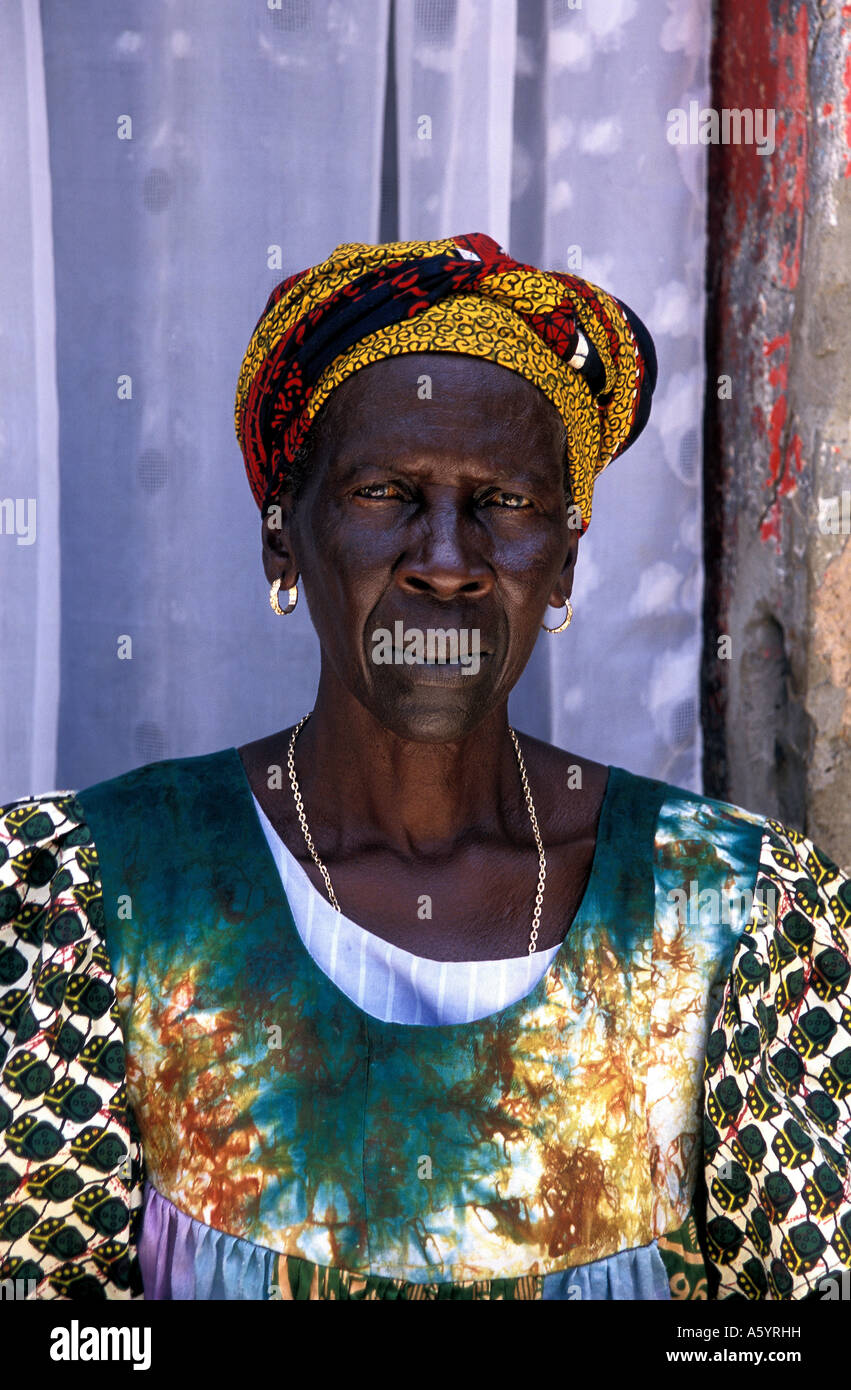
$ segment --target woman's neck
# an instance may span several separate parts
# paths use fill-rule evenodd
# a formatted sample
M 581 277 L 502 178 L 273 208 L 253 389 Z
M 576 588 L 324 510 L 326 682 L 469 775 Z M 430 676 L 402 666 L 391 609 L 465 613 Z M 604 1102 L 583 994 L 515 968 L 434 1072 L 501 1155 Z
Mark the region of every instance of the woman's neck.
M 296 739 L 294 761 L 301 792 L 326 832 L 336 830 L 342 850 L 346 844 L 375 838 L 400 852 L 441 855 L 474 829 L 498 833 L 507 830 L 504 811 L 523 806 L 523 795 L 513 745 L 509 735 L 506 703 L 495 709 L 471 732 L 453 743 L 426 743 L 401 738 L 387 729 L 347 692 L 330 694 L 320 686 L 313 712 Z

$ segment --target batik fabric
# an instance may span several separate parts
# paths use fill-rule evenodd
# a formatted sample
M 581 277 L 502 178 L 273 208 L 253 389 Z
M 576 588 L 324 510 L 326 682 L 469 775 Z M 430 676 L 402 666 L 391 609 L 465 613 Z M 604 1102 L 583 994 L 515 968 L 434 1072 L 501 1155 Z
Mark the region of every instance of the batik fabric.
M 108 1297 L 136 1296 L 138 1267 L 148 1297 L 477 1299 L 798 1298 L 816 1296 L 851 1267 L 851 1213 L 848 1201 L 851 1022 L 848 879 L 807 839 L 771 820 L 611 768 L 589 884 L 566 939 L 532 990 L 495 1015 L 427 1027 L 382 1020 L 358 1007 L 315 961 L 298 933 L 236 749 L 149 766 L 78 793 L 31 799 L 0 810 L 3 997 L 0 1277 L 30 1274 L 41 1297 L 72 1297 L 78 1276 Z

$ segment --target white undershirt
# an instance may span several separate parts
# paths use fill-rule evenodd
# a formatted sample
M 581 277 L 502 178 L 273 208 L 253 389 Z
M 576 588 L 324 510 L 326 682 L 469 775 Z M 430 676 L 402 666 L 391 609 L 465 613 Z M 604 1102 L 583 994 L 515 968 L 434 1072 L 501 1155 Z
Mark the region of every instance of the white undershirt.
M 560 947 L 496 961 L 440 962 L 415 954 L 383 940 L 336 911 L 326 897 L 320 893 L 278 835 L 255 797 L 255 808 L 276 863 L 299 936 L 315 962 L 343 993 L 365 1012 L 385 1022 L 431 1025 L 464 1023 L 496 1013 L 527 995 L 544 975 Z

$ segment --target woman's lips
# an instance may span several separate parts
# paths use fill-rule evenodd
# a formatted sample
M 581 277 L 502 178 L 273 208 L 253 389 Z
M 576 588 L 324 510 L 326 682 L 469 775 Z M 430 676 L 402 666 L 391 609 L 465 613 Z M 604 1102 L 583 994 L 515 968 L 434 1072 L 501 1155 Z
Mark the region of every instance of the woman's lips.
M 439 626 L 432 617 L 432 623 L 425 626 L 407 626 L 403 619 L 392 619 L 392 626 L 377 626 L 368 634 L 372 664 L 402 668 L 411 675 L 401 679 L 413 679 L 418 683 L 453 684 L 476 677 L 487 662 L 494 658 L 494 650 L 488 642 L 482 643 L 482 631 L 478 626 L 449 625 L 445 616 Z
M 403 654 L 394 653 L 397 657 L 393 667 L 403 673 L 406 678 L 414 680 L 419 684 L 459 684 L 469 683 L 482 674 L 486 663 L 492 658 L 492 652 L 480 652 L 474 660 L 462 661 L 406 661 Z

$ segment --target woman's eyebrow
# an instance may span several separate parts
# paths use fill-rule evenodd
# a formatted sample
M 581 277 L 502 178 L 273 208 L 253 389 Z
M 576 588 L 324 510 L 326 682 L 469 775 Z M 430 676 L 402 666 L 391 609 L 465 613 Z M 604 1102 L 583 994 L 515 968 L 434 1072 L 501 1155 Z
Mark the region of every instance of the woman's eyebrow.
M 340 460 L 334 470 L 335 482 L 346 484 L 364 472 L 380 472 L 387 475 L 417 475 L 429 468 L 428 461 L 406 451 L 393 457 L 385 450 L 371 455 L 367 454 Z M 482 478 L 486 476 L 488 480 L 508 480 L 529 485 L 544 486 L 550 482 L 543 470 L 534 466 L 534 462 L 527 458 L 518 462 L 497 458 L 483 459 L 477 467 L 469 457 L 456 471 L 462 476 L 475 474 Z

